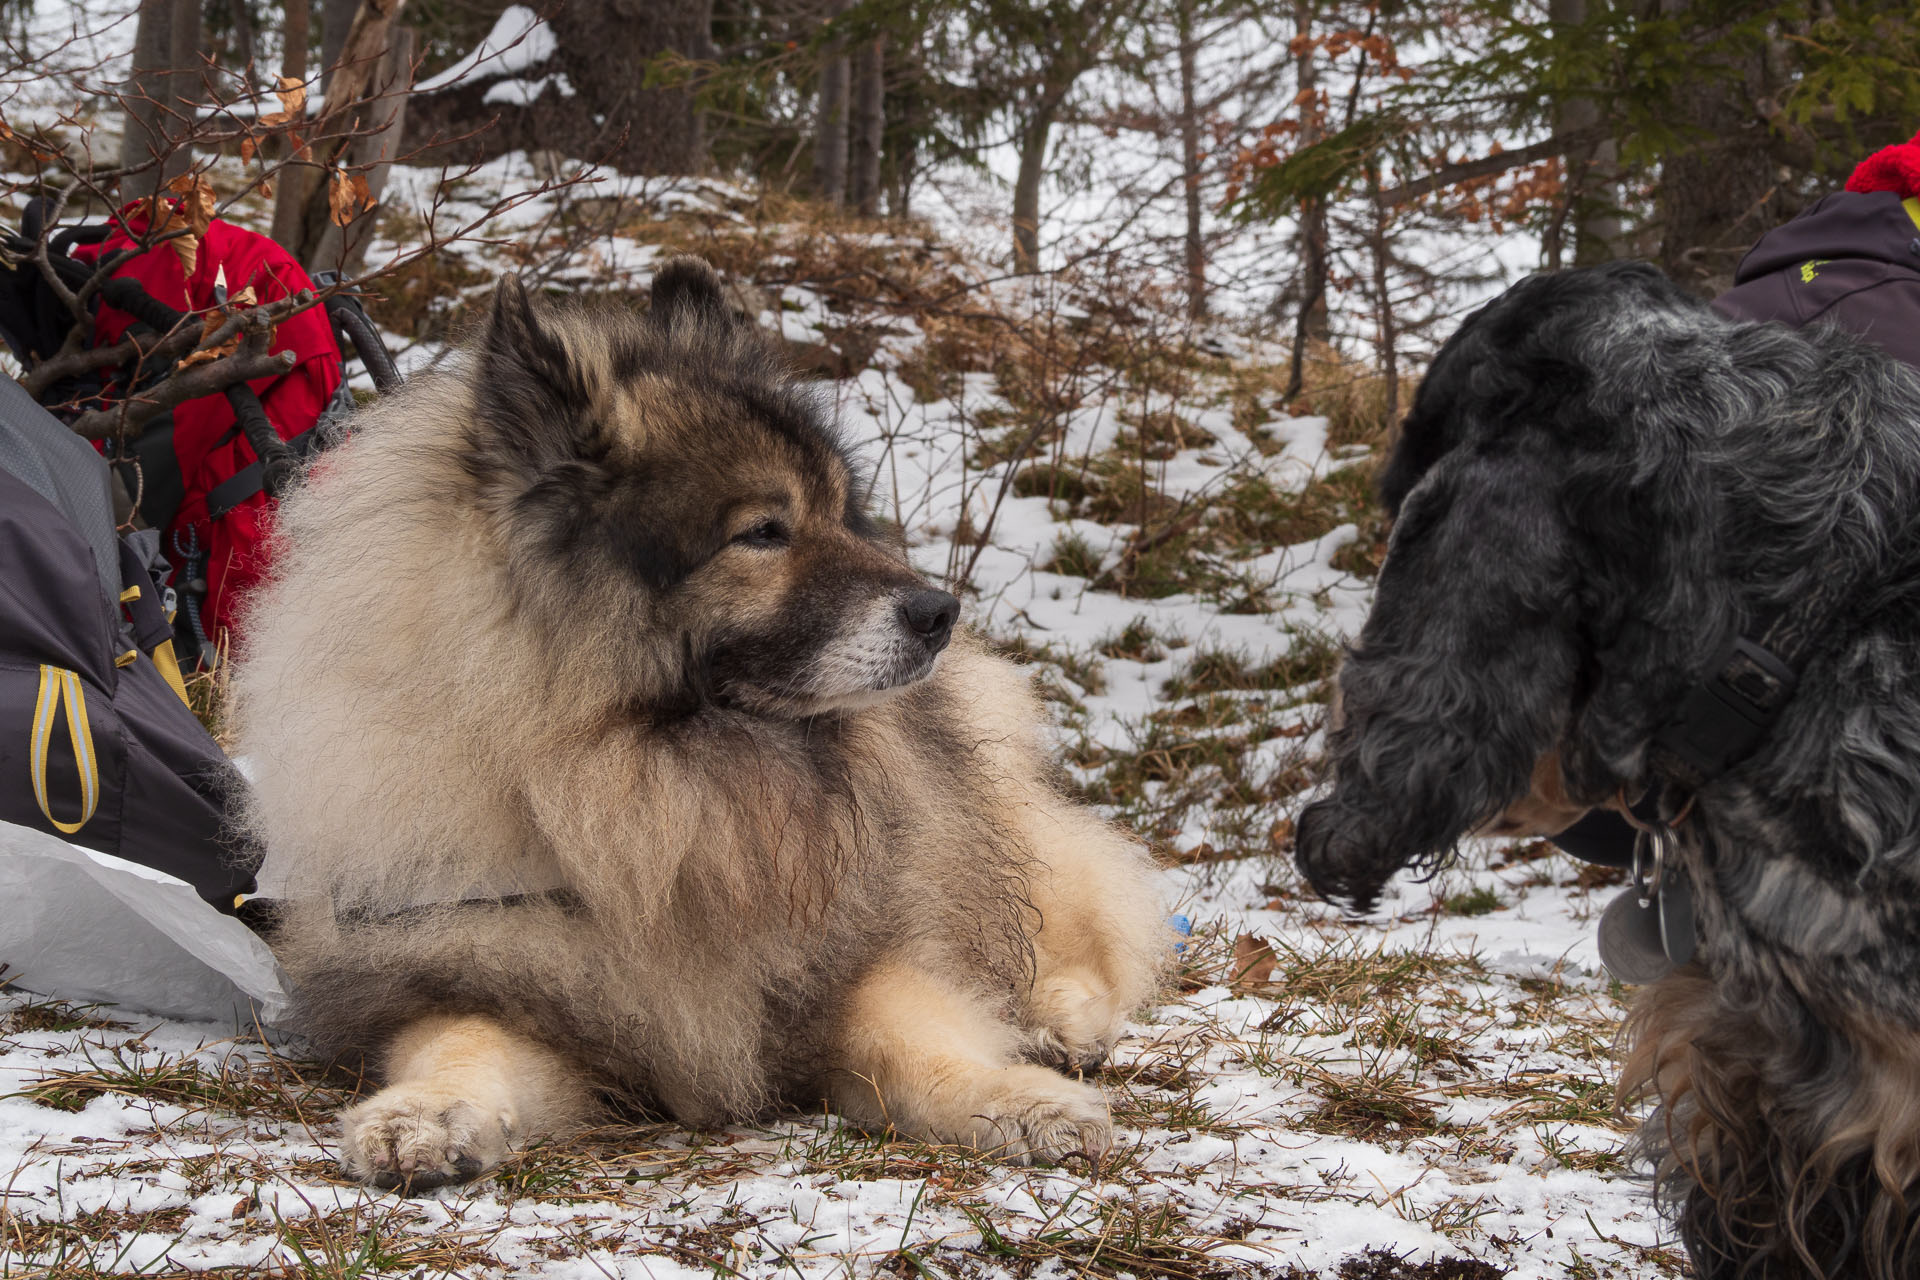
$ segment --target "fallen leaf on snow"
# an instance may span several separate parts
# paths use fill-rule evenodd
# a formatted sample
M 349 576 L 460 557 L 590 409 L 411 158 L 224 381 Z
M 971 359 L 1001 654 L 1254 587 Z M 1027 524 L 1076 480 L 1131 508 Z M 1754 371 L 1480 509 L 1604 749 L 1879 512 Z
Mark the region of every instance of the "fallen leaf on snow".
M 1276 957 L 1272 944 L 1256 935 L 1243 934 L 1235 938 L 1232 975 L 1228 985 L 1236 990 L 1246 990 L 1271 984 L 1276 964 Z

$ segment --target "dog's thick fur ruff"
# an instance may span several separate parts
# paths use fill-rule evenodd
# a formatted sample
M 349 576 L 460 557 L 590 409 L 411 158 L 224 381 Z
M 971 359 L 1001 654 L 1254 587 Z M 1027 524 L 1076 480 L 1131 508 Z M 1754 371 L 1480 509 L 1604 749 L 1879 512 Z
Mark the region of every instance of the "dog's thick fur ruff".
M 1657 1102 L 1639 1135 L 1701 1277 L 1913 1277 L 1920 1267 L 1920 667 L 1920 376 L 1841 332 L 1727 322 L 1646 267 L 1627 265 L 1528 279 L 1467 321 L 1434 361 L 1381 483 L 1396 521 L 1374 608 L 1339 677 L 1343 721 L 1331 738 L 1332 791 L 1301 815 L 1298 864 L 1320 892 L 1364 908 L 1403 865 L 1430 867 L 1528 793 L 1537 769 L 1552 772 L 1572 812 L 1657 783 L 1649 745 L 1706 666 L 1724 624 L 1795 607 L 1825 582 L 1849 583 L 1784 715 L 1752 756 L 1701 788 L 1677 838 L 1696 898 L 1699 962 L 1641 991 L 1629 1027 L 1622 1096 Z
M 506 280 L 484 333 L 454 364 L 361 412 L 352 438 L 283 506 L 273 580 L 256 602 L 233 685 L 234 727 L 256 781 L 250 819 L 292 901 L 275 946 L 295 981 L 298 1024 L 326 1054 L 370 1060 L 389 1085 L 346 1116 L 342 1163 L 356 1177 L 415 1188 L 476 1174 L 524 1138 L 589 1119 L 608 1098 L 657 1107 L 698 1126 L 828 1101 L 857 1122 L 1024 1157 L 1099 1156 L 1110 1134 L 1098 1090 L 1051 1071 L 1096 1063 L 1158 983 L 1172 949 L 1145 853 L 1049 785 L 1036 705 L 1021 673 L 962 635 L 934 662 L 953 618 L 866 511 L 866 493 L 815 401 L 778 370 L 759 335 L 730 318 L 710 269 L 686 258 L 661 270 L 648 314 L 546 307 Z

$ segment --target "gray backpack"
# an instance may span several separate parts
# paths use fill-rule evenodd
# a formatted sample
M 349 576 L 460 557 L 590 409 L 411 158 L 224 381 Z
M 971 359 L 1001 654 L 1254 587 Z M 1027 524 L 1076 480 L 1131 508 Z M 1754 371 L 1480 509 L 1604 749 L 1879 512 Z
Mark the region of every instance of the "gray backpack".
M 157 550 L 115 533 L 107 462 L 10 379 L 0 378 L 0 821 L 34 829 L 180 878 L 216 908 L 233 914 L 253 888 L 259 853 L 235 842 L 226 819 L 244 783 L 185 702 L 166 604 L 147 567 Z

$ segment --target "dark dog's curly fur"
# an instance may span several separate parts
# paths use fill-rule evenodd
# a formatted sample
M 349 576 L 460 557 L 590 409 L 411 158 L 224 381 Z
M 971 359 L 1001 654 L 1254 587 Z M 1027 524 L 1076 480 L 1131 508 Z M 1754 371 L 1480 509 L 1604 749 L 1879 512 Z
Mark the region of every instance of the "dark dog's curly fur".
M 1537 761 L 1557 750 L 1568 796 L 1585 805 L 1661 783 L 1649 745 L 1706 666 L 1724 625 L 1787 610 L 1821 592 L 1834 601 L 1796 696 L 1755 754 L 1700 789 L 1678 833 L 1680 856 L 1693 877 L 1701 948 L 1694 964 L 1642 991 L 1631 1021 L 1622 1096 L 1656 1101 L 1639 1143 L 1658 1164 L 1658 1188 L 1702 1277 L 1909 1277 L 1920 1273 L 1920 692 L 1920 376 L 1841 332 L 1728 322 L 1645 266 L 1625 265 L 1528 279 L 1468 320 L 1437 357 L 1381 483 L 1396 523 L 1375 606 L 1339 679 L 1343 719 L 1331 742 L 1333 789 L 1299 820 L 1298 865 L 1321 893 L 1364 909 L 1403 866 L 1435 867 L 1457 842 L 1525 794 Z

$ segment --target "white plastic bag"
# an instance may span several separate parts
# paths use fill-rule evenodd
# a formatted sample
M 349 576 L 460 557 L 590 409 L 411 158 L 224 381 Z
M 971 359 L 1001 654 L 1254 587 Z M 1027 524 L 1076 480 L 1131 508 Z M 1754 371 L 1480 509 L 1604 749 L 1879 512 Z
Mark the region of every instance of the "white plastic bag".
M 185 881 L 126 860 L 75 846 L 52 835 L 0 821 L 0 963 L 11 986 L 72 1002 L 112 1004 L 179 1019 L 270 1026 L 285 1019 L 288 1009 L 287 981 L 264 942 L 239 920 L 213 909 Z

